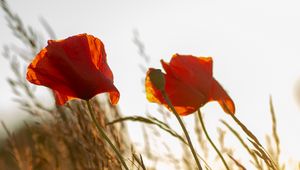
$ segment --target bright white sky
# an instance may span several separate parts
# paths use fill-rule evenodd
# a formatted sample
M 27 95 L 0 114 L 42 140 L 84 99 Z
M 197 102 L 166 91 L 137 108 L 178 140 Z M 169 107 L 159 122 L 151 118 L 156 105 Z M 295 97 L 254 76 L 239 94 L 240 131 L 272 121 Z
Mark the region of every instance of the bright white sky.
M 300 111 L 295 96 L 296 81 L 300 79 L 300 50 L 299 46 L 300 34 L 300 18 L 299 1 L 295 0 L 278 1 L 274 0 L 254 0 L 250 1 L 230 0 L 198 0 L 190 1 L 168 0 L 153 0 L 149 1 L 133 0 L 120 1 L 114 0 L 107 1 L 101 0 L 78 1 L 70 0 L 63 1 L 57 0 L 47 1 L 29 0 L 23 1 L 9 0 L 9 4 L 22 18 L 26 24 L 33 25 L 40 29 L 39 17 L 45 18 L 53 28 L 60 39 L 76 34 L 85 32 L 99 37 L 105 44 L 109 63 L 114 73 L 116 85 L 121 93 L 120 105 L 122 112 L 126 115 L 144 114 L 146 108 L 150 106 L 150 111 L 155 112 L 147 102 L 143 90 L 141 80 L 144 76 L 138 66 L 144 61 L 138 56 L 137 49 L 133 42 L 133 29 L 139 30 L 141 38 L 145 44 L 147 53 L 151 56 L 151 66 L 161 68 L 159 61 L 161 59 L 168 61 L 174 53 L 189 54 L 200 56 L 212 56 L 214 60 L 214 75 L 229 93 L 235 102 L 237 110 L 236 116 L 242 119 L 263 141 L 264 134 L 271 131 L 268 100 L 271 93 L 277 114 L 279 127 L 279 132 L 282 142 L 282 149 L 285 155 L 300 161 L 300 139 L 299 135 L 300 127 Z M 8 75 L 7 61 L 0 57 L 1 106 L 0 110 L 1 118 L 7 120 L 15 119 L 16 115 L 9 112 L 13 105 L 11 91 L 5 80 Z M 217 104 L 208 104 L 203 109 L 207 119 L 208 128 L 215 134 L 215 125 L 220 126 L 219 119 L 227 117 Z M 16 42 L 11 33 L 8 29 L 2 11 L 0 21 L 1 28 L 0 37 L 0 45 Z

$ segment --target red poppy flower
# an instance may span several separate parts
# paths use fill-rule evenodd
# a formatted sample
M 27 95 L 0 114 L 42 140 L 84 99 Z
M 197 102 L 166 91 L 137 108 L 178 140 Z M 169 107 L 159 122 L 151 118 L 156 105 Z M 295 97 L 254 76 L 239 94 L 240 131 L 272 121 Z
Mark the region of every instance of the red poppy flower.
M 79 34 L 63 40 L 49 40 L 48 45 L 39 52 L 27 69 L 27 80 L 37 85 L 42 85 L 53 89 L 56 99 L 57 104 L 61 105 L 74 98 L 78 98 L 86 100 L 90 99 L 98 93 L 108 92 L 110 96 L 110 100 L 112 104 L 116 104 L 119 99 L 119 93 L 113 82 L 113 75 L 108 65 L 107 64 L 106 55 L 103 43 L 97 38 L 91 35 L 83 34 Z
M 213 78 L 212 71 L 212 65 L 213 61 L 211 57 L 197 57 L 190 55 L 183 55 L 175 54 L 171 60 L 169 64 L 161 60 L 162 65 L 166 73 L 164 74 L 165 82 L 165 90 L 177 112 L 181 115 L 187 115 L 192 113 L 210 101 L 217 101 L 222 107 L 225 112 L 229 114 L 235 114 L 235 108 L 234 103 L 227 93 L 219 83 Z M 155 70 L 155 69 L 150 68 L 147 73 L 146 80 L 145 84 L 146 90 L 147 99 L 151 102 L 162 104 L 170 109 L 163 97 L 161 91 L 152 83 L 150 79 L 149 74 Z

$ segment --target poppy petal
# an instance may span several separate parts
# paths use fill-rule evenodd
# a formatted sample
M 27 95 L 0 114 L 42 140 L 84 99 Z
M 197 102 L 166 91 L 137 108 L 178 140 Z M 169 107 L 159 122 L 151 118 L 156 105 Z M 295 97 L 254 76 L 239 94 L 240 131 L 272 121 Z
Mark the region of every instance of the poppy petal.
M 214 79 L 212 84 L 211 95 L 210 101 L 218 101 L 218 102 L 226 113 L 233 115 L 235 114 L 235 106 L 233 101 L 229 96 L 222 86 Z
M 162 61 L 162 65 L 166 72 L 171 74 L 178 79 L 187 84 L 192 88 L 196 89 L 201 92 L 207 97 L 208 97 L 206 92 L 209 92 L 212 80 L 213 79 L 212 74 L 212 66 L 213 62 L 211 57 L 197 57 L 190 55 L 184 55 L 174 54 L 169 64 Z
M 235 108 L 234 103 L 232 100 L 220 84 L 213 78 L 212 67 L 213 61 L 211 57 L 197 57 L 190 55 L 183 55 L 175 54 L 169 63 L 165 62 L 161 60 L 162 67 L 163 67 L 166 73 L 164 76 L 166 81 L 165 90 L 175 108 L 180 115 L 186 115 L 191 113 L 195 111 L 210 101 L 218 101 L 221 106 L 226 113 L 231 114 L 235 114 Z M 168 105 L 166 103 L 163 99 L 161 92 L 152 85 L 147 72 L 146 83 L 146 89 L 147 97 L 149 101 L 159 103 L 164 105 L 169 109 Z
M 118 89 L 114 87 L 114 89 L 113 89 L 109 91 L 108 90 L 111 104 L 115 105 L 116 104 L 118 103 L 120 96 L 120 94 L 118 90 L 116 90 Z
M 73 36 L 63 40 L 58 40 L 56 41 L 52 40 L 48 41 L 48 45 L 39 53 L 28 67 L 27 72 L 27 79 L 34 84 L 46 86 L 58 92 L 57 99 L 59 103 L 63 103 L 73 98 L 79 98 L 87 100 L 99 93 L 108 92 L 110 93 L 110 99 L 114 105 L 117 103 L 120 95 L 117 89 L 113 84 L 113 75 L 106 61 L 106 55 L 103 44 L 99 39 L 87 34 L 82 34 Z
M 195 90 L 189 87 L 184 83 L 180 81 L 171 75 L 165 74 L 164 73 L 166 83 L 165 88 L 165 90 L 172 104 L 180 116 L 181 115 L 186 115 L 190 114 L 194 112 L 201 106 L 205 104 L 205 100 L 202 94 Z M 149 69 L 146 76 L 146 83 L 145 81 L 147 99 L 151 102 L 162 104 L 170 110 L 170 108 L 164 99 L 160 90 L 156 89 L 156 88 L 152 83 L 149 76 L 151 69 Z
M 53 90 L 55 99 L 57 105 L 63 105 L 68 101 L 76 98 L 68 96 L 62 94 L 57 91 L 54 90 L 54 92 Z
M 104 48 L 104 44 L 98 39 L 91 35 L 87 35 L 86 37 L 89 45 L 89 50 L 91 55 L 91 59 L 94 64 L 98 70 L 100 70 L 109 80 L 113 81 L 113 74 L 109 67 L 107 63 L 106 54 L 105 50 L 103 50 Z
M 26 79 L 30 82 L 37 85 L 43 85 L 58 91 L 63 91 L 69 95 L 72 96 L 76 96 L 76 95 L 70 87 L 68 83 L 65 79 L 60 72 L 60 70 L 56 68 L 56 66 L 52 64 L 51 59 L 48 55 L 48 50 L 49 49 L 45 48 L 41 50 L 41 51 L 35 58 L 29 66 L 28 65 Z

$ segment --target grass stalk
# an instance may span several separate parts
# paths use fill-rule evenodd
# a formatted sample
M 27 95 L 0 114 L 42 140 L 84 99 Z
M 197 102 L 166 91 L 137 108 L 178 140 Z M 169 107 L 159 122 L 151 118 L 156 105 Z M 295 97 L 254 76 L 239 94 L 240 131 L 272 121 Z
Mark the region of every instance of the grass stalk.
M 95 114 L 91 106 L 91 104 L 89 100 L 86 100 L 88 107 L 90 115 L 99 133 L 104 139 L 106 141 L 107 141 L 110 146 L 113 150 L 117 156 L 119 160 L 126 170 L 130 170 L 129 169 L 126 164 L 124 160 L 124 159 L 119 151 L 114 145 L 107 135 L 106 134 L 104 130 L 100 125 L 96 119 L 95 116 Z
M 221 159 L 223 163 L 227 170 L 231 170 L 230 169 L 221 153 L 211 139 L 206 129 L 203 119 L 200 109 L 199 108 L 197 112 L 200 120 L 201 125 L 205 135 L 210 143 Z
M 164 90 L 161 90 L 163 96 L 166 102 L 171 109 L 174 114 L 176 117 L 185 135 L 188 142 L 188 144 L 189 146 L 196 163 L 199 170 L 202 170 L 202 168 L 196 152 L 191 141 L 190 137 L 184 124 L 179 115 L 172 104 L 168 96 Z

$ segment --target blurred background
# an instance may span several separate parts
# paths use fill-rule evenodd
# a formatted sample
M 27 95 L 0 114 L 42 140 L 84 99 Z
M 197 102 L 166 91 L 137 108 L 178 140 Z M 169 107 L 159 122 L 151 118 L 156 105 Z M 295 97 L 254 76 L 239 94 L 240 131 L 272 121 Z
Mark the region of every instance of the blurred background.
M 236 116 L 243 120 L 248 127 L 254 131 L 259 138 L 264 139 L 264 134 L 271 129 L 269 102 L 270 94 L 272 97 L 278 123 L 278 132 L 281 138 L 282 154 L 286 160 L 300 160 L 300 123 L 300 112 L 299 108 L 300 52 L 299 44 L 300 36 L 300 20 L 299 1 L 293 0 L 280 1 L 276 0 L 257 0 L 247 1 L 229 0 L 225 1 L 215 0 L 191 0 L 187 1 L 171 0 L 160 1 L 156 0 L 149 1 L 133 0 L 121 1 L 113 0 L 109 1 L 97 0 L 79 1 L 69 0 L 61 1 L 57 0 L 47 1 L 28 0 L 24 1 L 14 0 L 8 0 L 10 7 L 21 17 L 25 24 L 31 25 L 37 30 L 42 30 L 39 34 L 48 35 L 43 32 L 42 21 L 46 20 L 56 33 L 57 39 L 63 39 L 69 36 L 81 33 L 88 33 L 100 38 L 104 42 L 109 64 L 114 74 L 115 84 L 121 93 L 119 106 L 123 115 L 143 115 L 147 112 L 153 115 L 158 114 L 156 104 L 149 104 L 146 99 L 142 82 L 145 76 L 141 66 L 160 68 L 160 58 L 168 62 L 173 54 L 191 54 L 197 56 L 212 56 L 214 60 L 214 76 L 228 92 L 236 104 Z M 16 107 L 13 93 L 6 80 L 12 73 L 7 62 L 4 57 L 0 57 L 0 119 L 13 128 L 29 116 Z M 209 103 L 202 108 L 205 115 L 208 130 L 220 125 L 219 119 L 227 119 L 228 115 L 225 114 L 217 103 Z M 2 10 L 0 16 L 0 46 L 8 45 L 12 46 L 20 44 L 9 29 Z M 140 128 L 135 128 L 138 124 L 129 124 L 129 133 L 137 143 L 141 137 Z M 142 42 L 146 55 L 151 59 L 146 63 L 139 53 L 137 39 Z M 45 102 L 54 103 L 52 98 L 48 100 L 42 89 L 40 96 Z M 192 119 L 188 116 L 183 118 L 188 122 Z M 45 36 L 44 44 L 50 38 Z M 217 131 L 211 130 L 212 136 Z

